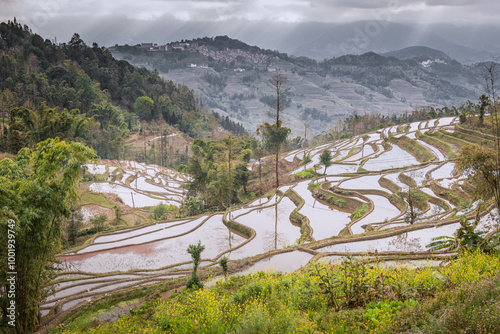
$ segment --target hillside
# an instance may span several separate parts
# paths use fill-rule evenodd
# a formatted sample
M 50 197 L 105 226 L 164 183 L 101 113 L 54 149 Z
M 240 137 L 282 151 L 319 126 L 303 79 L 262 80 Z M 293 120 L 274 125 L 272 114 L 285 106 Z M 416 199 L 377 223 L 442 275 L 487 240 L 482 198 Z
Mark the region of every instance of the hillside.
M 317 134 L 332 127 L 337 119 L 343 119 L 356 113 L 360 114 L 373 112 L 383 114 L 398 114 L 431 105 L 437 107 L 459 105 L 468 100 L 477 100 L 482 84 L 479 68 L 472 66 L 465 66 L 448 57 L 444 59 L 430 59 L 422 56 L 403 59 L 381 56 L 374 53 L 341 56 L 319 62 L 305 57 L 292 57 L 280 52 L 261 49 L 224 36 L 212 37 L 166 44 L 171 48 L 150 50 L 140 46 L 116 46 L 109 49 L 115 57 L 127 60 L 136 65 L 158 70 L 164 78 L 184 83 L 198 91 L 205 105 L 242 124 L 251 132 L 265 119 L 272 91 L 266 83 L 275 70 L 287 75 L 290 90 L 287 96 L 288 106 L 284 114 L 286 125 L 292 129 L 294 136 L 303 134 L 306 120 L 312 133 Z
M 463 63 L 469 63 L 494 58 L 498 52 L 498 48 L 495 44 L 497 37 L 491 38 L 491 32 L 497 29 L 476 31 L 475 27 L 458 27 L 454 25 L 414 26 L 401 23 L 378 21 L 358 21 L 337 25 L 310 32 L 307 40 L 303 40 L 290 49 L 291 54 L 310 57 L 319 60 L 349 54 L 360 54 L 368 52 L 384 53 L 420 45 L 430 48 L 439 49 Z M 467 36 L 468 40 L 461 39 L 460 36 Z
M 24 146 L 32 147 L 44 139 L 57 136 L 65 140 L 77 140 L 95 148 L 101 157 L 118 159 L 123 157 L 138 158 L 140 147 L 127 142 L 130 135 L 140 130 L 142 137 L 160 134 L 183 133 L 195 138 L 209 138 L 215 133 L 223 131 L 221 127 L 236 133 L 243 133 L 241 126 L 213 114 L 201 106 L 193 90 L 186 86 L 162 79 L 157 72 L 135 67 L 127 62 L 115 59 L 107 49 L 94 44 L 90 48 L 76 33 L 69 42 L 58 45 L 35 34 L 27 27 L 15 22 L 0 23 L 0 109 L 2 120 L 0 150 L 15 153 Z
M 434 60 L 438 59 L 445 60 L 451 60 L 451 58 L 445 53 L 439 50 L 423 46 L 413 46 L 402 49 L 393 51 L 381 54 L 382 56 L 389 57 L 394 57 L 399 59 L 414 58 L 424 58 L 425 60 L 430 59 Z

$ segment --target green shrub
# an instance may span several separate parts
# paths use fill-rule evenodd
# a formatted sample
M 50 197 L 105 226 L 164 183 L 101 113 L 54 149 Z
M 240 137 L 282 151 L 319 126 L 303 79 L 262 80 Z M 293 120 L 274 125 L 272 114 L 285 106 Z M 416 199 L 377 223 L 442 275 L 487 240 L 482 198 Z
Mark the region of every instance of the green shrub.
M 362 204 L 359 208 L 354 211 L 351 217 L 352 217 L 352 221 L 353 221 L 360 218 L 361 217 L 366 213 L 368 209 L 368 205 L 365 203 L 366 204 Z
M 159 203 L 159 204 L 153 207 L 153 211 L 154 219 L 157 220 L 163 220 L 167 218 L 168 213 L 176 210 L 177 208 L 176 206 L 171 204 Z
M 394 317 L 404 305 L 405 306 L 411 308 L 419 304 L 417 301 L 411 299 L 404 302 L 392 300 L 386 300 L 379 302 L 370 302 L 367 306 L 367 311 L 363 314 L 363 318 L 367 321 L 366 327 L 370 330 L 380 331 L 389 328 Z
M 307 169 L 303 171 L 301 171 L 296 173 L 296 175 L 302 178 L 312 178 L 316 175 L 311 172 L 311 169 Z
M 193 268 L 191 276 L 188 280 L 186 284 L 187 289 L 198 289 L 203 288 L 203 284 L 201 280 L 197 274 L 197 269 L 199 264 L 201 260 L 201 254 L 206 246 L 202 245 L 200 240 L 197 244 L 190 244 L 187 249 L 187 252 L 191 255 L 193 262 Z
M 97 217 L 95 217 L 90 219 L 90 221 L 93 225 L 96 232 L 102 231 L 104 227 L 104 223 L 106 222 L 107 218 L 107 216 L 105 215 L 101 215 Z
M 341 198 L 336 197 L 332 195 L 329 195 L 330 202 L 335 205 L 336 205 L 341 208 L 344 208 L 346 206 L 347 202 L 347 201 Z
M 310 183 L 309 186 L 311 189 L 312 190 L 316 189 L 321 183 L 320 182 L 316 182 L 314 183 Z

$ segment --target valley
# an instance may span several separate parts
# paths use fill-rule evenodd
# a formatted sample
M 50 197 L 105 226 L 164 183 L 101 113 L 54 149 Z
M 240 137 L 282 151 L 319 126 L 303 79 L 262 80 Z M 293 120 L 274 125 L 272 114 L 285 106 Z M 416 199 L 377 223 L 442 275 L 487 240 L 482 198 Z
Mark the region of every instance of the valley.
M 274 269 L 290 273 L 313 261 L 339 261 L 346 256 L 377 256 L 382 262 L 401 261 L 418 264 L 421 259 L 440 261 L 454 254 L 441 251 L 429 251 L 426 247 L 434 237 L 452 236 L 460 226 L 460 215 L 477 222 L 477 231 L 496 232 L 500 227 L 494 206 L 471 202 L 470 192 L 475 186 L 454 170 L 455 162 L 451 156 L 465 143 L 481 138 L 488 141 L 481 133 L 464 129 L 455 116 L 389 127 L 359 136 L 282 154 L 280 159 L 297 164 L 289 172 L 295 176 L 306 168 L 317 175 L 310 180 L 296 176 L 294 181 L 265 196 L 226 211 L 134 226 L 145 213 L 131 209 L 163 203 L 179 206 L 186 195 L 182 185 L 189 181 L 189 176 L 161 167 L 126 161 L 103 160 L 97 165 L 87 165 L 88 171 L 103 181 L 84 183 L 91 192 L 115 194 L 130 210 L 127 220 L 132 227 L 98 234 L 83 245 L 59 255 L 61 269 L 51 285 L 57 292 L 42 303 L 42 315 L 45 323 L 67 316 L 81 307 L 113 293 L 171 282 L 173 287 L 182 285 L 192 266 L 186 247 L 199 241 L 207 248 L 202 254 L 201 273 L 205 280 L 221 275 L 216 266 L 222 255 L 228 258 L 231 275 Z M 402 144 L 401 137 L 429 152 L 428 161 L 421 163 L 424 152 L 417 153 Z M 333 155 L 333 164 L 325 170 L 317 158 L 326 149 Z M 95 216 L 95 203 L 86 203 L 79 209 Z M 410 205 L 404 193 L 417 193 L 419 198 Z M 433 138 L 442 133 L 441 145 L 435 146 L 425 136 Z M 306 166 L 300 166 L 304 153 L 312 158 Z M 251 162 L 249 168 L 256 170 L 256 162 Z M 410 217 L 410 210 L 418 213 Z
M 308 123 L 314 136 L 333 127 L 336 123 L 354 115 L 370 114 L 374 113 L 390 117 L 422 108 L 439 108 L 452 105 L 462 105 L 468 100 L 475 101 L 482 88 L 481 63 L 463 65 L 439 50 L 423 47 L 411 47 L 381 55 L 370 52 L 359 55 L 348 54 L 319 61 L 305 57 L 295 57 L 276 51 L 266 50 L 223 36 L 212 38 L 207 37 L 148 48 L 141 46 L 116 46 L 109 48 L 114 57 L 128 61 L 137 66 L 157 70 L 164 79 L 182 83 L 194 89 L 206 106 L 223 116 L 229 116 L 231 120 L 243 124 L 248 131 L 252 131 L 265 121 L 269 120 L 268 112 L 272 105 L 272 90 L 267 85 L 268 79 L 277 71 L 288 77 L 290 89 L 286 97 L 287 101 L 284 117 L 294 136 L 302 135 L 304 123 Z

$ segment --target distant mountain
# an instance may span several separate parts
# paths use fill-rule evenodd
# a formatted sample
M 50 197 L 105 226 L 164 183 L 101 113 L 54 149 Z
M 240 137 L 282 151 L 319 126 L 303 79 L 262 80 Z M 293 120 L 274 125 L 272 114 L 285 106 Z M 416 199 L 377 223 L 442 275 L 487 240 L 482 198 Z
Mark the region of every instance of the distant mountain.
M 371 51 L 381 54 L 414 46 L 424 46 L 441 50 L 461 62 L 469 63 L 475 60 L 484 60 L 493 56 L 494 52 L 474 49 L 464 45 L 455 44 L 433 32 L 420 27 L 414 27 L 402 24 L 376 21 L 359 21 L 333 27 L 325 33 L 314 36 L 307 42 L 296 46 L 291 53 L 296 55 L 305 56 L 319 60 L 335 57 L 347 54 L 360 54 Z
M 301 135 L 306 121 L 311 131 L 316 134 L 333 126 L 336 120 L 345 118 L 353 114 L 374 112 L 387 115 L 396 114 L 426 106 L 458 106 L 468 100 L 476 100 L 482 90 L 482 80 L 477 66 L 462 65 L 441 51 L 427 47 L 411 47 L 394 52 L 390 57 L 372 52 L 339 56 L 319 62 L 307 57 L 294 57 L 281 52 L 262 49 L 225 36 L 218 36 L 214 38 L 200 38 L 171 43 L 156 50 L 150 51 L 139 46 L 116 46 L 109 49 L 115 57 L 126 60 L 136 65 L 158 70 L 164 78 L 189 85 L 196 90 L 204 104 L 221 114 L 241 123 L 250 131 L 254 131 L 264 121 L 272 121 L 267 115 L 272 106 L 273 92 L 266 83 L 272 74 L 279 71 L 288 77 L 290 90 L 286 97 L 285 123 L 291 128 L 295 135 Z
M 446 59 L 451 59 L 447 54 L 439 50 L 423 46 L 411 46 L 413 47 L 408 47 L 400 50 L 392 51 L 382 54 L 382 56 L 389 57 L 394 57 L 399 59 L 420 58 L 426 58 L 434 60 L 439 59 L 445 60 Z

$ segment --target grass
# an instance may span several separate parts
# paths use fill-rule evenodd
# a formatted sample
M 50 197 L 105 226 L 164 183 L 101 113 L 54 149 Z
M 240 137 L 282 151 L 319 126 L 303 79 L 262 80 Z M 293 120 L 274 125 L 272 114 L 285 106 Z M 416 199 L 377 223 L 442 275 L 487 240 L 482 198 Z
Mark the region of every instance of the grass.
M 386 267 L 351 259 L 337 265 L 317 263 L 299 272 L 291 274 L 258 272 L 251 275 L 233 276 L 226 281 L 218 281 L 214 287 L 194 291 L 186 289 L 165 299 L 159 298 L 131 311 L 130 315 L 121 317 L 118 321 L 93 328 L 89 326 L 91 308 L 66 325 L 66 329 L 53 329 L 53 333 L 261 333 L 400 333 L 404 332 L 445 333 L 497 333 L 500 327 L 500 259 L 498 255 L 488 255 L 478 252 L 470 254 L 462 254 L 456 261 L 444 266 L 413 269 L 405 266 Z
M 440 131 L 436 131 L 431 135 L 438 138 L 448 143 L 456 146 L 460 148 L 461 147 L 470 144 L 470 142 L 468 141 L 463 140 L 454 136 L 451 136 L 447 133 Z
M 307 169 L 296 173 L 296 175 L 300 177 L 305 179 L 307 178 L 311 178 L 315 177 L 315 174 L 314 174 L 312 169 Z
M 459 129 L 454 132 L 453 132 L 452 136 L 461 139 L 470 143 L 473 143 L 478 144 L 484 146 L 490 146 L 490 147 L 494 145 L 493 141 L 489 139 L 476 136 L 473 135 L 469 133 L 462 132 L 460 127 Z
M 451 145 L 445 142 L 440 140 L 435 137 L 424 134 L 421 134 L 418 138 L 429 144 L 436 147 L 437 148 L 441 151 L 446 153 L 446 154 L 449 159 L 453 159 L 457 158 L 457 156 L 453 151 Z
M 383 187 L 390 190 L 392 193 L 396 193 L 400 191 L 401 191 L 401 187 L 400 187 L 395 183 L 391 180 L 383 177 L 381 177 L 378 182 Z
M 408 136 L 402 136 L 399 138 L 391 137 L 391 142 L 396 143 L 396 144 L 416 158 L 418 162 L 422 163 L 426 163 L 431 161 L 435 158 L 431 152 L 426 148 L 420 144 L 416 140 L 406 137 Z
M 337 206 L 341 208 L 345 208 L 347 201 L 345 199 L 339 198 L 333 195 L 329 195 L 329 202 L 330 202 Z
M 83 205 L 88 204 L 99 204 L 110 208 L 114 208 L 116 206 L 110 202 L 106 199 L 106 197 L 101 194 L 89 192 L 86 191 L 81 194 L 79 204 Z

